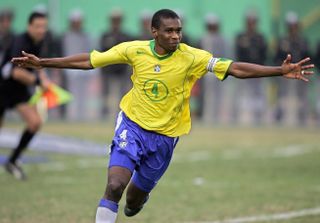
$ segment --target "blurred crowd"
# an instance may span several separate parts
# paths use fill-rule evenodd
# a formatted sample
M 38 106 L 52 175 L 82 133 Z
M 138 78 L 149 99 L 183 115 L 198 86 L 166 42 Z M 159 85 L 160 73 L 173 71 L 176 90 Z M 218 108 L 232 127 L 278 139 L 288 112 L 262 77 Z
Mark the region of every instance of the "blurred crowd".
M 320 92 L 316 86 L 320 82 L 315 77 L 312 84 L 307 84 L 300 81 L 287 81 L 280 77 L 263 79 L 241 80 L 230 77 L 221 82 L 212 75 L 207 75 L 197 82 L 192 92 L 191 103 L 192 117 L 208 124 L 248 124 L 259 125 L 264 124 L 311 125 L 320 124 Z M 271 48 L 271 40 L 267 39 L 259 30 L 259 15 L 253 11 L 248 11 L 244 16 L 244 30 L 231 41 L 220 33 L 223 23 L 216 14 L 206 14 L 203 19 L 203 25 L 206 31 L 197 41 L 184 32 L 182 42 L 212 52 L 215 57 L 231 58 L 237 61 L 248 62 L 270 65 L 280 65 L 289 52 L 292 56 L 294 62 L 308 56 L 312 57 L 312 62 L 320 68 L 320 42 L 315 50 L 311 50 L 307 38 L 304 37 L 297 14 L 293 12 L 287 13 L 285 22 L 286 32 L 283 36 L 277 38 Z M 74 94 L 74 100 L 69 104 L 54 110 L 49 114 L 52 118 L 70 120 L 105 119 L 113 120 L 119 109 L 118 105 L 121 97 L 130 89 L 130 80 L 131 68 L 126 65 L 112 65 L 99 70 L 90 71 L 72 70 L 59 70 L 51 69 L 47 71 L 51 80 Z M 70 12 L 68 19 L 69 29 L 62 35 L 56 35 L 52 30 L 48 30 L 44 39 L 41 53 L 41 57 L 51 57 L 66 56 L 78 53 L 89 52 L 93 49 L 104 51 L 121 42 L 133 40 L 148 40 L 152 39 L 150 31 L 152 11 L 142 11 L 139 18 L 141 26 L 139 36 L 133 36 L 122 28 L 124 16 L 120 9 L 113 10 L 106 18 L 110 28 L 102 34 L 96 42 L 83 27 L 85 16 L 81 10 L 76 9 Z M 0 10 L 0 62 L 4 53 L 11 44 L 16 34 L 12 27 L 14 16 L 13 10 Z M 47 13 L 45 8 L 38 7 L 33 10 L 43 13 Z M 183 22 L 187 19 L 182 13 L 178 12 Z

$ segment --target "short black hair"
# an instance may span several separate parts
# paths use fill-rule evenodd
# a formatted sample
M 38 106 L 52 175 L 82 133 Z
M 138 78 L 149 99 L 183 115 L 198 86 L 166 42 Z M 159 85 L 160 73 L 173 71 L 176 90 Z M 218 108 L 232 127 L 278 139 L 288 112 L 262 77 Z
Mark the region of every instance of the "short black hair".
M 161 9 L 154 14 L 152 18 L 151 26 L 157 29 L 160 27 L 162 17 L 163 18 L 169 18 L 176 19 L 180 19 L 177 13 L 172 10 L 168 9 Z
M 47 18 L 47 15 L 43 13 L 37 12 L 32 12 L 29 17 L 28 22 L 28 24 L 31 24 L 35 19 L 40 18 Z

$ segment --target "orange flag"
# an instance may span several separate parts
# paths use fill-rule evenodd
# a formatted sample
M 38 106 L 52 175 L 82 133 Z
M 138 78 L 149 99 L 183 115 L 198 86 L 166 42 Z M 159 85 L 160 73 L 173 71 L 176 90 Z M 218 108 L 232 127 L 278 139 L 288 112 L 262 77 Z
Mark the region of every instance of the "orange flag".
M 36 104 L 40 101 L 44 102 L 44 104 L 46 104 L 47 109 L 50 109 L 56 107 L 60 105 L 65 104 L 71 101 L 73 97 L 71 93 L 65 90 L 54 84 L 51 84 L 48 89 L 45 91 L 38 87 L 35 93 L 31 98 L 29 102 L 31 104 Z

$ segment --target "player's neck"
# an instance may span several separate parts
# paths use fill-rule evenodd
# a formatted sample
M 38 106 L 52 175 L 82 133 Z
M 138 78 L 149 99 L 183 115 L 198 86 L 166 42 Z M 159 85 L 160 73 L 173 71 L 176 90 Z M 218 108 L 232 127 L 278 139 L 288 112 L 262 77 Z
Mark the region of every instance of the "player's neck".
M 160 56 L 164 56 L 170 53 L 167 51 L 158 44 L 156 43 L 154 47 L 154 49 L 155 53 L 159 55 Z

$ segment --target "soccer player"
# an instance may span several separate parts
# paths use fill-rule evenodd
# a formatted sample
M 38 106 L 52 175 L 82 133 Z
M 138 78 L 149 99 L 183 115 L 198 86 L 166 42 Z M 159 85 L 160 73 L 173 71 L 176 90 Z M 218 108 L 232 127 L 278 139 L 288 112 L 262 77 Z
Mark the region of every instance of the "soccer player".
M 47 30 L 47 20 L 46 15 L 35 12 L 29 16 L 27 32 L 17 36 L 12 45 L 5 54 L 4 59 L 1 65 L 0 74 L 0 128 L 6 110 L 8 109 L 15 108 L 26 124 L 26 127 L 16 148 L 12 152 L 8 160 L 5 165 L 5 170 L 21 181 L 27 178 L 21 167 L 17 161 L 34 136 L 41 126 L 41 119 L 35 107 L 28 104 L 28 102 L 31 96 L 30 87 L 37 85 L 47 88 L 49 82 L 43 70 L 37 71 L 31 68 L 22 68 L 12 64 L 10 61 L 12 57 L 20 55 L 22 50 L 25 50 L 31 52 L 36 55 L 39 55 L 42 47 L 42 43 Z
M 228 59 L 216 58 L 209 52 L 194 48 L 180 42 L 182 35 L 182 26 L 178 16 L 173 10 L 161 9 L 154 14 L 152 20 L 152 33 L 155 40 L 125 42 L 115 46 L 106 52 L 99 52 L 95 51 L 62 58 L 39 58 L 34 55 L 23 52 L 23 57 L 13 58 L 12 62 L 22 67 L 42 68 L 47 67 L 82 69 L 91 69 L 119 63 L 125 63 L 133 66 L 133 73 L 131 77 L 134 86 L 122 99 L 120 105 L 121 111 L 118 116 L 115 129 L 115 135 L 112 142 L 108 175 L 108 181 L 105 193 L 99 204 L 96 215 L 96 223 L 114 223 L 117 217 L 118 203 L 122 196 L 124 190 L 128 186 L 126 197 L 126 205 L 124 211 L 127 216 L 132 216 L 138 213 L 149 198 L 149 194 L 168 167 L 174 148 L 178 141 L 178 137 L 189 132 L 191 125 L 189 106 L 190 92 L 195 81 L 200 78 L 209 71 L 214 73 L 218 79 L 225 80 L 229 74 L 238 78 L 255 78 L 277 76 L 282 76 L 286 78 L 308 81 L 307 76 L 314 72 L 308 70 L 314 67 L 314 64 L 304 65 L 311 59 L 307 58 L 295 63 L 291 63 L 291 58 L 289 54 L 281 66 L 265 66 L 247 63 L 235 62 Z

